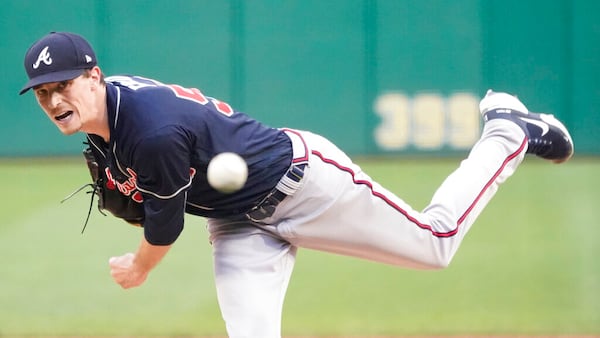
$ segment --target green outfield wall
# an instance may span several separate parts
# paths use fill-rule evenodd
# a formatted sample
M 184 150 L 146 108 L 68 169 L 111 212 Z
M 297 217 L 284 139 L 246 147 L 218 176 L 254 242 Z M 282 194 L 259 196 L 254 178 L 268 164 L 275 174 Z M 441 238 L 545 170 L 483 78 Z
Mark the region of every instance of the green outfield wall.
M 129 73 L 196 88 L 274 126 L 307 129 L 326 135 L 351 154 L 448 154 L 466 152 L 479 136 L 481 125 L 477 110 L 478 101 L 488 88 L 517 93 L 532 110 L 552 112 L 563 119 L 572 132 L 578 154 L 599 155 L 600 149 L 597 134 L 600 130 L 600 24 L 600 2 L 584 0 L 567 1 L 489 0 L 413 0 L 183 1 L 119 1 L 115 0 L 95 1 L 69 0 L 55 1 L 5 0 L 0 11 L 0 39 L 2 66 L 0 70 L 0 111 L 3 118 L 0 127 L 0 156 L 70 155 L 81 151 L 82 135 L 63 137 L 38 107 L 32 94 L 17 95 L 26 80 L 22 62 L 26 49 L 38 38 L 50 31 L 74 31 L 86 36 L 96 49 L 101 68 L 108 75 Z

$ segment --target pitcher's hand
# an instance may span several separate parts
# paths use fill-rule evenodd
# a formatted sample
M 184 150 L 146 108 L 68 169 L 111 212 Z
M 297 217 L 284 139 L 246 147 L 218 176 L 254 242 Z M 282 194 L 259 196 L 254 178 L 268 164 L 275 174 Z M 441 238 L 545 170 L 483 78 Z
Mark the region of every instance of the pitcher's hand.
M 124 255 L 110 258 L 109 263 L 111 276 L 112 276 L 115 282 L 125 289 L 136 287 L 144 283 L 148 275 L 149 271 L 143 271 L 134 264 L 135 254 L 131 253 L 128 253 Z

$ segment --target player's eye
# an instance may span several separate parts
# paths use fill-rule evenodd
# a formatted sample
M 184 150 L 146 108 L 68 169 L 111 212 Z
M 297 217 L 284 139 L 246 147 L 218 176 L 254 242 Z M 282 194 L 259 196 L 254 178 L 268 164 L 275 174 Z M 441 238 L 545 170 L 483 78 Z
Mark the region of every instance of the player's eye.
M 63 81 L 59 82 L 56 88 L 56 90 L 60 92 L 64 90 L 70 83 L 70 81 Z
M 35 91 L 36 95 L 40 98 L 43 98 L 47 96 L 48 92 L 46 89 L 38 89 Z

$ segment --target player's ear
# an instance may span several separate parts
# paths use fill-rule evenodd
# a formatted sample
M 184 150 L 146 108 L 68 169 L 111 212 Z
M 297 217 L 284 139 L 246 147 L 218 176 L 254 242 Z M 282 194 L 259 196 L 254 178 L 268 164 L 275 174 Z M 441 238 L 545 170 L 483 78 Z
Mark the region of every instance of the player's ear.
M 101 69 L 97 66 L 94 66 L 94 67 L 88 70 L 88 75 L 92 80 L 94 87 L 98 86 L 103 85 L 104 81 L 103 76 Z

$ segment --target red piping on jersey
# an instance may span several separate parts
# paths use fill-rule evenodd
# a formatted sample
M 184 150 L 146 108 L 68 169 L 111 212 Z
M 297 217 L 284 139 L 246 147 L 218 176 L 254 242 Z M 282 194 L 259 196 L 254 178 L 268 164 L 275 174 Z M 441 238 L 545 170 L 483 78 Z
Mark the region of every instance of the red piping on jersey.
M 384 194 L 373 190 L 373 186 L 371 182 L 366 180 L 357 180 L 355 177 L 355 172 L 351 169 L 323 156 L 319 151 L 312 150 L 312 154 L 317 156 L 326 163 L 331 164 L 343 171 L 345 171 L 352 175 L 352 178 L 355 184 L 366 185 L 371 191 L 372 195 L 376 196 L 405 216 L 410 221 L 419 227 L 425 230 L 430 231 L 433 236 L 438 237 L 451 237 L 457 234 L 460 226 L 465 219 L 472 210 L 483 194 L 491 185 L 505 168 L 507 164 L 521 153 L 527 144 L 527 138 L 525 138 L 520 147 L 512 154 L 505 159 L 500 167 L 486 184 L 477 196 L 457 222 L 456 228 L 447 232 L 440 232 L 434 231 L 431 225 L 421 223 L 406 211 L 386 197 Z
M 300 133 L 299 132 L 292 129 L 286 128 L 279 129 L 287 133 L 292 133 L 298 136 L 300 140 L 301 140 L 304 147 L 304 154 L 306 154 L 302 157 L 292 159 L 292 163 L 297 163 L 309 161 L 308 160 L 309 155 L 308 148 L 304 139 Z

